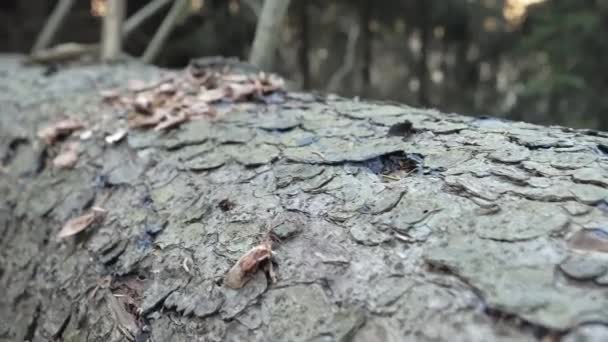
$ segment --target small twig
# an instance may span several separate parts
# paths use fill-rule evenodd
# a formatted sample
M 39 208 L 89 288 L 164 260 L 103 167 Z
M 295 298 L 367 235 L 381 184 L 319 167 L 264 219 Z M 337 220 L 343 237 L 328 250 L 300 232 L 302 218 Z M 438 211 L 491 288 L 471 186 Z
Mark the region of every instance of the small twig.
M 169 4 L 172 0 L 155 0 L 150 2 L 140 9 L 125 21 L 123 28 L 122 34 L 122 38 L 125 39 L 130 35 L 144 22 L 156 13 L 165 6 Z
M 383 174 L 382 177 L 389 180 L 398 181 L 401 179 L 399 178 L 394 176 L 386 175 Z
M 152 39 L 141 58 L 144 63 L 152 63 L 157 57 L 162 47 L 177 23 L 178 19 L 182 14 L 189 7 L 189 0 L 175 0 L 170 10 Z
M 403 242 L 409 243 L 414 241 L 413 239 L 407 236 L 396 233 L 393 236 L 397 239 Z
M 185 257 L 182 263 L 182 267 L 189 275 L 191 272 L 189 268 L 188 264 L 191 258 Z
M 54 38 L 55 35 L 61 25 L 65 20 L 68 14 L 74 3 L 74 0 L 60 0 L 49 17 L 39 35 L 36 40 L 31 52 L 34 53 L 46 48 L 47 48 Z
M 115 60 L 121 55 L 122 37 L 122 27 L 126 11 L 126 1 L 122 0 L 107 0 L 107 11 L 103 19 L 101 46 L 101 56 L 102 60 L 107 61 Z
M 326 158 L 321 152 L 315 151 L 311 151 L 311 153 L 316 155 L 323 159 L 324 161 Z
M 25 62 L 28 63 L 43 63 L 41 64 L 49 63 L 66 62 L 77 59 L 86 55 L 99 55 L 99 44 L 93 44 L 90 45 L 73 43 L 64 43 L 66 44 L 61 44 L 48 49 L 42 49 L 31 54 Z

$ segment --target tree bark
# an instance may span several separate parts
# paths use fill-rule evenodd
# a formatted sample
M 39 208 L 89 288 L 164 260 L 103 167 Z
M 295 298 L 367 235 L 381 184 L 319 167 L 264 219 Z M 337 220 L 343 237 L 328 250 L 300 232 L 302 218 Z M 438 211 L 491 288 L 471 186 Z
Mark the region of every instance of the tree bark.
M 254 64 L 264 70 L 273 70 L 276 56 L 276 51 L 281 40 L 281 25 L 287 12 L 289 6 L 290 0 L 265 0 L 260 17 L 257 24 L 256 31 L 249 58 L 250 63 Z
M 281 104 L 248 103 L 215 119 L 198 119 L 164 134 L 145 130 L 129 130 L 125 138 L 109 144 L 105 136 L 124 128 L 127 109 L 99 90 L 121 88 L 120 97 L 167 95 L 165 86 L 189 81 L 193 74 L 163 70 L 138 63 L 62 68 L 54 77 L 44 78 L 41 68 L 25 68 L 19 59 L 0 57 L 0 72 L 6 80 L 0 99 L 0 243 L 0 341 L 312 341 L 402 341 L 406 340 L 469 341 L 605 340 L 608 325 L 606 286 L 606 208 L 608 196 L 608 133 L 445 114 L 401 105 L 287 92 Z M 274 280 L 268 262 L 258 270 L 250 264 L 251 277 L 242 289 L 229 288 L 222 280 L 238 259 L 270 235 L 273 239 Z M 97 207 L 105 209 L 104 216 L 72 237 L 59 239 L 61 227 Z M 48 144 L 49 126 L 68 117 L 85 125 L 80 132 L 64 134 Z M 67 145 L 77 145 L 78 160 L 71 170 L 52 166 Z M 144 79 L 165 89 L 126 90 L 131 79 Z M 208 65 L 218 72 L 225 69 L 218 59 Z
M 107 0 L 107 10 L 103 18 L 101 42 L 101 59 L 105 61 L 112 61 L 118 59 L 122 52 L 122 33 L 123 23 L 126 13 L 126 6 L 127 4 L 125 0 Z

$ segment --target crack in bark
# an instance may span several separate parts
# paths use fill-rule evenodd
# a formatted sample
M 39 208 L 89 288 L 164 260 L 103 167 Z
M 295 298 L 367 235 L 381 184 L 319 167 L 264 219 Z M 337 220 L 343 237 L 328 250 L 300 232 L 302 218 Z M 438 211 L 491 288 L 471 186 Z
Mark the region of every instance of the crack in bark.
M 38 302 L 31 320 L 26 329 L 23 341 L 33 341 L 34 338 L 38 327 L 38 321 L 40 317 L 41 308 L 42 306 L 40 302 Z
M 457 279 L 473 292 L 477 298 L 483 305 L 483 312 L 489 317 L 494 317 L 498 320 L 507 320 L 512 325 L 521 328 L 527 328 L 531 331 L 532 335 L 539 339 L 549 336 L 563 336 L 569 330 L 563 331 L 553 330 L 544 326 L 527 321 L 520 316 L 503 309 L 489 306 L 481 290 L 473 285 L 464 277 L 452 268 L 440 262 L 429 260 L 424 261 L 431 267 L 430 271 L 440 274 L 453 277 Z
M 15 137 L 8 143 L 6 151 L 0 162 L 1 165 L 5 166 L 11 163 L 11 162 L 15 157 L 17 153 L 20 146 L 23 145 L 27 145 L 29 142 L 29 140 L 25 138 L 21 137 Z

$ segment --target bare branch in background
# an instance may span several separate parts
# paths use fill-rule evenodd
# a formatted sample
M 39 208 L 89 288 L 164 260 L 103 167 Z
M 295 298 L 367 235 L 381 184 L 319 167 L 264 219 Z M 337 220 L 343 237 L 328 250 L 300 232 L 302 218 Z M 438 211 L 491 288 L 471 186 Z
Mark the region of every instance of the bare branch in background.
M 178 20 L 187 9 L 189 8 L 190 2 L 189 0 L 175 0 L 169 12 L 165 18 L 146 49 L 141 59 L 145 63 L 152 63 L 157 57 L 166 40 L 176 25 Z
M 308 1 L 300 1 L 297 3 L 298 7 L 297 16 L 298 20 L 299 32 L 298 61 L 300 71 L 302 78 L 302 88 L 306 89 L 310 88 L 310 69 L 309 48 L 309 32 L 310 28 L 309 26 Z
M 361 46 L 363 57 L 361 72 L 362 84 L 361 93 L 366 94 L 369 89 L 371 81 L 371 74 L 370 70 L 372 61 L 372 33 L 370 28 L 370 24 L 373 7 L 371 1 L 372 0 L 361 0 L 359 7 L 359 14 L 360 26 L 362 30 Z
M 144 22 L 160 10 L 171 2 L 171 0 L 155 0 L 150 2 L 143 7 L 126 20 L 123 27 L 122 37 L 124 39 L 130 35 L 134 31 Z
M 418 3 L 418 28 L 420 31 L 420 39 L 421 41 L 420 56 L 418 60 L 418 77 L 420 86 L 418 92 L 418 105 L 425 107 L 430 106 L 428 93 L 429 89 L 429 70 L 428 63 L 429 59 L 430 41 L 432 37 L 432 29 L 429 22 L 431 8 L 430 8 L 428 3 L 423 1 Z
M 290 2 L 289 0 L 265 0 L 257 25 L 256 30 L 255 37 L 253 42 L 249 62 L 265 70 L 273 70 L 274 62 L 276 51 L 280 41 L 281 35 L 280 27 L 282 23 Z
M 107 11 L 103 19 L 102 31 L 101 54 L 102 60 L 107 61 L 115 60 L 121 55 L 122 39 L 122 27 L 126 11 L 126 1 L 122 0 L 107 0 Z
M 328 83 L 326 90 L 332 92 L 334 92 L 338 90 L 346 77 L 353 71 L 355 65 L 357 52 L 357 41 L 359 40 L 360 32 L 360 27 L 357 25 L 352 25 L 349 30 L 345 50 L 344 61 L 339 69 L 333 74 Z
M 46 64 L 69 62 L 86 56 L 97 57 L 99 56 L 99 52 L 100 45 L 97 44 L 62 43 L 49 48 L 40 50 L 31 54 L 26 60 L 25 62 L 29 64 L 35 63 Z
M 37 38 L 31 51 L 33 53 L 37 52 L 48 47 L 62 23 L 63 23 L 74 3 L 74 0 L 60 0 L 54 9 Z
M 262 10 L 262 0 L 243 0 L 243 2 L 246 6 L 250 8 L 256 17 L 257 18 L 259 18 Z

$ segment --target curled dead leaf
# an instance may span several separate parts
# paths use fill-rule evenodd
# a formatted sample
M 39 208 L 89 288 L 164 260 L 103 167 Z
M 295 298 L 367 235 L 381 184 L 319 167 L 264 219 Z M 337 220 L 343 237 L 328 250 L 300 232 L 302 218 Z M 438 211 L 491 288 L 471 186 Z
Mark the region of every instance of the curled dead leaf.
M 179 112 L 179 113 L 173 115 L 169 115 L 165 116 L 165 120 L 159 123 L 154 129 L 156 131 L 171 129 L 180 125 L 188 120 L 188 116 L 187 114 L 183 112 Z
M 270 261 L 272 254 L 271 241 L 266 241 L 254 247 L 244 254 L 226 274 L 223 283 L 227 286 L 234 289 L 242 288 L 250 279 L 253 274 L 257 271 L 262 263 L 266 261 Z
M 275 91 L 281 90 L 285 87 L 284 79 L 274 74 L 267 74 L 262 72 L 258 76 L 261 85 L 261 89 L 263 93 L 267 93 Z
M 206 116 L 207 117 L 212 117 L 216 114 L 215 113 L 214 109 L 205 103 L 197 103 L 195 104 L 187 107 L 186 110 L 189 119 L 202 117 Z
M 93 207 L 88 213 L 72 219 L 68 220 L 64 225 L 58 235 L 59 238 L 65 238 L 76 234 L 82 231 L 90 226 L 94 223 L 99 221 L 104 218 L 107 213 L 105 209 L 98 207 Z
M 152 110 L 152 100 L 147 95 L 143 94 L 138 94 L 135 98 L 133 102 L 133 106 L 135 110 L 141 113 L 149 114 Z
M 136 113 L 130 113 L 128 120 L 128 124 L 130 128 L 142 128 L 155 126 L 159 124 L 168 113 L 164 110 L 156 110 L 152 116 L 145 115 L 141 115 Z
M 49 126 L 44 127 L 37 132 L 37 136 L 42 139 L 48 144 L 54 144 L 58 139 L 66 136 L 79 129 L 83 128 L 84 126 L 81 122 L 73 119 L 66 119 L 55 123 Z
M 158 90 L 160 93 L 167 94 L 172 94 L 176 92 L 176 86 L 172 83 L 168 82 L 164 82 L 166 83 L 162 83 L 158 88 Z
M 234 83 L 228 85 L 226 89 L 227 89 L 227 95 L 230 100 L 237 101 L 242 100 L 255 93 L 259 90 L 255 83 L 246 83 L 244 84 Z
M 198 95 L 198 100 L 199 100 L 206 103 L 210 103 L 218 101 L 222 99 L 226 96 L 226 90 L 221 88 L 214 88 L 216 89 L 203 90 L 199 96 Z
M 67 169 L 69 168 L 73 168 L 76 163 L 78 159 L 79 149 L 80 144 L 77 142 L 69 142 L 63 146 L 60 153 L 53 159 L 52 163 L 54 167 L 59 168 L 63 168 Z

